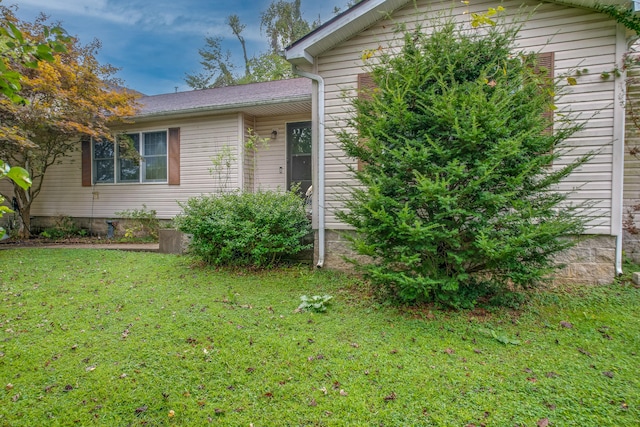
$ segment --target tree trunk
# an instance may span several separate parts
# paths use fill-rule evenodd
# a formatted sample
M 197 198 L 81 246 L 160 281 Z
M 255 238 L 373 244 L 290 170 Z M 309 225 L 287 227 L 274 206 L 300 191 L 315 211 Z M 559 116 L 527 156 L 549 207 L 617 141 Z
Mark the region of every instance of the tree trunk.
M 31 222 L 30 211 L 32 198 L 28 191 L 26 191 L 17 185 L 14 185 L 14 191 L 17 202 L 17 212 L 20 219 L 20 223 L 18 231 L 18 237 L 22 239 L 29 239 L 31 236 Z

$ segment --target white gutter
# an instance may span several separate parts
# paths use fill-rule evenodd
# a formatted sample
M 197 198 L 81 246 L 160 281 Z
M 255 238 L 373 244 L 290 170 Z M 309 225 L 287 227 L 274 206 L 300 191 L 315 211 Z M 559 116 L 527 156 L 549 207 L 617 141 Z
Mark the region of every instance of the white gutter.
M 296 65 L 292 65 L 292 69 L 293 73 L 310 79 L 318 83 L 317 106 L 318 132 L 318 180 L 317 184 L 318 216 L 318 259 L 316 267 L 322 268 L 324 264 L 325 254 L 325 124 L 324 120 L 325 112 L 325 83 L 323 79 L 320 75 L 307 72 L 298 69 Z
M 626 36 L 626 28 L 621 24 L 617 24 L 615 55 L 618 69 L 621 70 L 622 76 L 616 80 L 614 92 L 615 99 L 614 104 L 613 155 L 612 194 L 612 219 L 611 230 L 616 239 L 615 269 L 617 275 L 623 274 L 622 267 L 623 213 L 624 157 L 625 151 L 625 109 L 624 104 L 625 98 L 626 72 L 623 67 L 624 54 L 628 51 Z

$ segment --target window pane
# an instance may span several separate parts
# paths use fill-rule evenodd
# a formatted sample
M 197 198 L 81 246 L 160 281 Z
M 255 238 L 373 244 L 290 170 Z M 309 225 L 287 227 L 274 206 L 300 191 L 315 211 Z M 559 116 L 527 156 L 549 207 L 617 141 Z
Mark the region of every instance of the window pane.
M 146 156 L 167 155 L 167 141 L 166 132 L 154 132 L 150 133 L 144 133 L 144 155 Z
M 159 156 L 157 157 L 145 157 L 145 172 L 144 181 L 167 181 L 167 161 L 166 156 Z
M 109 158 L 113 159 L 114 155 L 114 144 L 109 141 L 94 141 L 94 159 L 104 159 Z
M 113 160 L 109 159 L 105 160 L 99 160 L 95 159 L 94 162 L 94 183 L 114 183 L 114 165 Z
M 121 159 L 119 162 L 119 175 L 118 182 L 139 182 L 140 172 L 140 168 L 139 164 L 137 160 L 125 159 Z

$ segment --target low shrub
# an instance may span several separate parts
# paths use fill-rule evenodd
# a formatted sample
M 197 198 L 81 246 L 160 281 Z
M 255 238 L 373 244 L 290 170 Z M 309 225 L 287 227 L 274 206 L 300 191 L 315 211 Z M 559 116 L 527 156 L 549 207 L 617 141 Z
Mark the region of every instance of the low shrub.
M 133 209 L 115 212 L 115 215 L 126 220 L 124 238 L 129 240 L 134 239 L 142 239 L 149 238 L 156 241 L 158 238 L 159 222 L 156 210 L 147 208 L 147 207 L 144 203 L 141 209 Z
M 311 246 L 301 241 L 311 230 L 310 223 L 306 216 L 302 199 L 292 192 L 259 191 L 255 193 L 245 193 L 239 192 L 191 198 L 185 203 L 181 205 L 183 212 L 175 218 L 175 224 L 178 229 L 193 236 L 190 248 L 194 254 L 210 264 L 215 265 L 270 267 L 279 263 L 283 257 L 297 254 Z

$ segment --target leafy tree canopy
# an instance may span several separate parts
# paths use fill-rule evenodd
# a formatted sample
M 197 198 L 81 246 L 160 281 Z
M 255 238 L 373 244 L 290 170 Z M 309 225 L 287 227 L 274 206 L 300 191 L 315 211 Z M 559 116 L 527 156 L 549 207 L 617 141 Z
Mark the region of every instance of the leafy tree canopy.
M 29 237 L 30 206 L 40 192 L 48 168 L 79 148 L 79 140 L 84 137 L 113 139 L 110 127 L 135 113 L 135 94 L 119 87 L 120 82 L 113 77 L 117 69 L 109 65 L 100 64 L 95 57 L 101 43 L 97 41 L 84 45 L 74 38 L 66 38 L 61 48 L 51 47 L 49 62 L 40 62 L 35 69 L 20 56 L 5 57 L 5 66 L 10 73 L 17 73 L 21 76 L 19 89 L 15 94 L 25 101 L 17 103 L 8 98 L 0 99 L 0 119 L 4 131 L 0 136 L 0 157 L 14 166 L 20 166 L 29 172 L 33 185 L 26 189 L 14 184 L 14 191 L 23 225 L 22 236 Z M 27 46 L 46 46 L 50 34 L 46 16 L 41 16 L 32 23 L 19 21 L 7 7 L 0 9 L 3 22 L 10 22 L 19 33 Z

